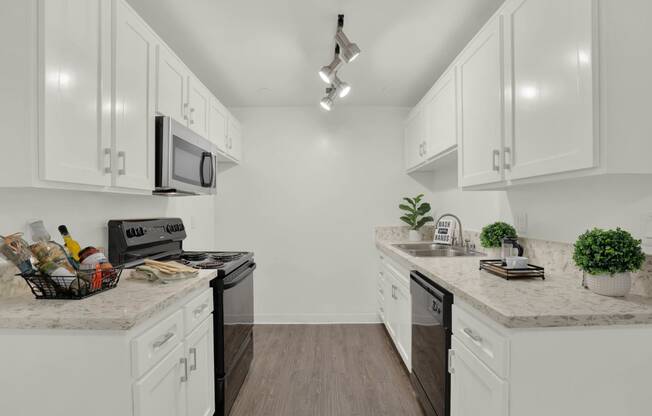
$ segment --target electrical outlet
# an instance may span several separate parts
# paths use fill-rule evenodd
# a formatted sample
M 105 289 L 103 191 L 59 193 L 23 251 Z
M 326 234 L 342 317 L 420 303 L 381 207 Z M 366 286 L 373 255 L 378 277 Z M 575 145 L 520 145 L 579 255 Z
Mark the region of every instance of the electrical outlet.
M 521 213 L 516 213 L 514 219 L 515 223 L 515 227 L 518 234 L 522 235 L 526 235 L 527 234 L 528 226 L 528 216 L 526 212 L 519 212 Z
M 643 223 L 642 232 L 642 244 L 647 247 L 652 247 L 652 212 L 643 216 L 642 225 Z

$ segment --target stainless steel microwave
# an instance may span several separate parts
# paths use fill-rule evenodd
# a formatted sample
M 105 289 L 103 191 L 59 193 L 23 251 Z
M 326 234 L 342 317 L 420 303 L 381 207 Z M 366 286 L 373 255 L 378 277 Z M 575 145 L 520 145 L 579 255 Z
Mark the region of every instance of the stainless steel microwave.
M 170 196 L 197 195 L 210 195 L 216 193 L 216 179 L 217 159 L 215 147 L 210 141 L 197 134 L 187 127 L 167 116 L 157 116 L 155 124 L 155 187 L 154 194 Z

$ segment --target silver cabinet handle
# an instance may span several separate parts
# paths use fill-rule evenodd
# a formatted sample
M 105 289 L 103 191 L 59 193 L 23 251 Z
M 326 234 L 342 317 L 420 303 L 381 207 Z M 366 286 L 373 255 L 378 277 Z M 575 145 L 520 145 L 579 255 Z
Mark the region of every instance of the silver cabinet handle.
M 117 155 L 119 160 L 121 157 L 122 159 L 122 168 L 118 170 L 118 175 L 126 175 L 126 152 L 122 151 L 119 151 Z
M 511 162 L 512 164 L 511 158 L 512 160 L 511 153 L 511 148 L 509 147 L 504 147 L 503 151 L 504 157 L 504 162 L 503 160 L 504 165 L 504 169 L 511 170 Z
M 167 332 L 167 333 L 163 335 L 160 339 L 153 343 L 153 347 L 155 350 L 160 348 L 170 340 L 175 334 L 172 332 Z
M 195 109 L 191 107 L 190 110 L 190 124 L 194 124 L 195 122 L 193 115 L 194 115 Z
M 419 146 L 419 156 L 423 156 L 423 142 L 421 142 Z
M 188 380 L 188 362 L 186 357 L 180 359 L 180 363 L 184 366 L 184 375 L 180 378 L 181 382 L 187 382 Z
M 493 170 L 499 172 L 500 170 L 498 159 L 500 155 L 500 151 L 498 150 L 493 150 L 492 157 Z
M 188 120 L 188 109 L 189 105 L 188 103 L 184 103 L 183 108 L 183 116 L 184 120 Z
M 205 303 L 198 307 L 193 311 L 193 313 L 196 317 L 197 316 L 201 314 L 207 307 L 208 309 L 208 304 Z
M 455 372 L 454 368 L 452 364 L 453 358 L 455 354 L 455 352 L 453 349 L 449 349 L 448 354 L 448 371 L 450 374 L 454 374 Z
M 104 169 L 104 173 L 108 173 L 107 174 L 112 172 L 112 164 L 111 157 L 112 151 L 111 153 L 111 148 L 105 148 L 104 151 L 105 158 L 105 162 L 106 164 Z
M 190 347 L 189 352 L 193 357 L 193 362 L 190 367 L 190 372 L 198 370 L 197 369 L 197 349 L 195 348 L 191 348 Z
M 425 140 L 423 143 L 423 154 L 424 156 L 427 155 L 427 143 Z
M 474 342 L 478 343 L 482 343 L 483 339 L 482 337 L 476 334 L 469 328 L 465 328 L 464 327 L 463 332 L 471 338 Z

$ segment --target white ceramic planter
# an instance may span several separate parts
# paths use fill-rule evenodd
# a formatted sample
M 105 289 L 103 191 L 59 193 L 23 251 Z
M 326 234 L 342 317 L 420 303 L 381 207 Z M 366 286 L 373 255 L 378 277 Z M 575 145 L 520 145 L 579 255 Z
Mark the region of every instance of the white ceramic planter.
M 630 292 L 631 286 L 631 274 L 627 272 L 625 273 L 618 273 L 613 275 L 607 274 L 595 275 L 585 274 L 585 282 L 590 291 L 595 293 L 606 296 L 620 297 L 625 296 Z
M 409 241 L 414 242 L 418 242 L 422 240 L 422 236 L 419 230 L 409 230 Z

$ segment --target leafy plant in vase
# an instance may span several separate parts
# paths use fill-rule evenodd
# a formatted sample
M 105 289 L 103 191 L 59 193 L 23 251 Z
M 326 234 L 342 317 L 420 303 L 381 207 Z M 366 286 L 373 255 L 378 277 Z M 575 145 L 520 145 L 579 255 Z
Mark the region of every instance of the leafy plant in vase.
M 426 223 L 433 221 L 433 217 L 428 215 L 431 210 L 430 204 L 426 202 L 421 202 L 424 195 L 421 194 L 413 198 L 409 198 L 407 197 L 403 198 L 406 203 L 399 204 L 399 208 L 405 212 L 405 214 L 399 218 L 410 227 L 409 234 L 409 241 L 421 241 L 421 235 L 419 231 Z
M 579 236 L 574 246 L 573 260 L 584 273 L 584 284 L 595 293 L 607 296 L 624 296 L 628 294 L 631 288 L 631 273 L 640 270 L 645 260 L 645 255 L 641 248 L 641 240 L 634 239 L 630 233 L 619 228 L 612 230 L 606 230 L 595 228 Z
M 513 226 L 504 222 L 500 221 L 487 225 L 481 230 L 480 237 L 480 241 L 482 246 L 487 249 L 487 254 L 493 258 L 499 258 L 503 239 L 509 237 L 517 238 L 517 232 Z

